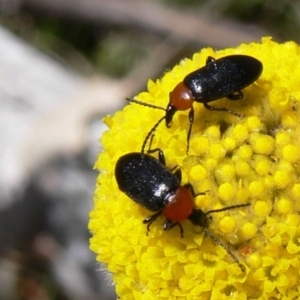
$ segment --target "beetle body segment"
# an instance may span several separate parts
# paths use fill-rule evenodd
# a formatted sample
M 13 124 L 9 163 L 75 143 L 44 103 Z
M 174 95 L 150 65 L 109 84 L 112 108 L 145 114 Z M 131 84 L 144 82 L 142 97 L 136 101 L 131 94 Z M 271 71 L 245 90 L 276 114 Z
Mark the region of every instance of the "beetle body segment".
M 120 157 L 116 165 L 115 172 L 115 176 L 120 190 L 122 191 L 135 202 L 151 211 L 158 211 L 164 208 L 167 204 L 170 198 L 174 197 L 177 189 L 180 184 L 179 179 L 157 159 L 150 155 L 136 152 L 132 152 Z
M 204 107 L 210 110 L 225 111 L 237 116 L 241 115 L 226 108 L 215 108 L 207 103 L 226 97 L 231 100 L 240 100 L 243 96 L 241 90 L 254 82 L 262 74 L 263 66 L 260 61 L 253 57 L 245 55 L 229 55 L 216 60 L 212 57 L 207 57 L 206 65 L 190 73 L 170 92 L 168 105 L 166 109 L 166 113 L 165 118 L 167 127 L 170 128 L 174 114 L 179 110 L 184 111 L 190 108 L 189 116 L 190 126 L 187 137 L 187 154 L 189 149 L 189 141 L 194 120 L 194 116 L 193 101 L 203 103 Z
M 191 91 L 196 102 L 210 102 L 221 98 L 230 96 L 235 93 L 240 91 L 257 80 L 261 74 L 263 67 L 260 61 L 253 57 L 245 55 L 229 55 L 219 59 L 215 59 L 211 57 L 207 58 L 206 66 L 196 70 L 185 77 L 183 81 Z
M 169 220 L 173 222 L 177 222 L 182 221 L 188 218 L 193 212 L 195 208 L 194 201 L 194 196 L 192 192 L 187 187 L 183 186 L 179 186 L 176 190 L 176 192 L 172 198 L 171 196 L 168 202 L 163 211 L 163 215 Z

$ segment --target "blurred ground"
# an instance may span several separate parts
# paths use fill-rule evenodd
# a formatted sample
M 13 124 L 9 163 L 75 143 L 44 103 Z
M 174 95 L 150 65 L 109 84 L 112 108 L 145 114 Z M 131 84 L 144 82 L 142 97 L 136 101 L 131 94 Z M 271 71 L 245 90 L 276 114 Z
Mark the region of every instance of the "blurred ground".
M 259 41 L 262 35 L 272 35 L 277 41 L 294 39 L 299 42 L 298 23 L 299 5 L 294 4 L 293 10 L 288 1 L 277 2 L 259 1 L 242 5 L 239 1 L 230 1 L 225 4 L 215 1 L 185 1 L 185 8 L 180 1 L 166 1 L 163 5 L 160 1 L 126 0 L 63 0 L 0 0 L 0 106 L 0 268 L 0 299 L 101 299 L 106 300 L 115 299 L 114 290 L 104 266 L 100 266 L 95 259 L 95 254 L 89 251 L 88 213 L 92 207 L 92 196 L 97 173 L 92 167 L 101 148 L 99 138 L 105 127 L 101 122 L 102 117 L 125 105 L 124 99 L 144 89 L 148 78 L 160 77 L 164 70 L 195 51 L 208 46 L 218 48 L 237 45 L 243 42 Z

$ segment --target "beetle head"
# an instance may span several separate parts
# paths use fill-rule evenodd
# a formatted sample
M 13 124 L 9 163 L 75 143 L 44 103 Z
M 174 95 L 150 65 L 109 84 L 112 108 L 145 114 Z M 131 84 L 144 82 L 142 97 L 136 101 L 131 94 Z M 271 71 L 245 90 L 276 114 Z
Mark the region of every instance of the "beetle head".
M 189 215 L 188 219 L 195 225 L 206 228 L 208 225 L 208 218 L 204 212 L 200 209 L 198 208 L 194 208 L 193 212 Z
M 173 117 L 177 110 L 171 102 L 170 102 L 167 107 L 166 109 L 166 113 L 165 117 L 166 121 L 166 125 L 169 129 L 171 126 L 171 124 Z

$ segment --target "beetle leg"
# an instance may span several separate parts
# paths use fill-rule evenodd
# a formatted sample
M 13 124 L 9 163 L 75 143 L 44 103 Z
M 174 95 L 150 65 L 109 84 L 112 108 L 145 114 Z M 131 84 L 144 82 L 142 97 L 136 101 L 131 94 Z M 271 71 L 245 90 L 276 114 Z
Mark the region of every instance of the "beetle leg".
M 194 120 L 194 110 L 193 106 L 192 106 L 189 113 L 189 119 L 190 125 L 187 136 L 187 147 L 186 154 L 188 154 L 189 150 L 189 142 L 191 134 L 192 127 Z
M 215 61 L 216 59 L 210 56 L 208 56 L 206 60 L 206 65 L 210 63 Z
M 190 183 L 187 183 L 183 186 L 185 187 L 189 190 L 190 190 L 194 198 L 195 196 L 196 198 L 196 194 L 193 187 Z
M 178 167 L 178 165 L 175 165 L 174 167 L 170 169 L 171 172 L 175 171 Z
M 159 162 L 165 166 L 166 166 L 165 156 L 164 155 L 163 151 L 159 148 L 151 149 L 149 148 L 147 152 L 148 154 L 152 154 L 153 153 L 158 152 L 158 158 Z M 172 171 L 176 170 L 174 174 L 178 179 L 181 184 L 181 170 L 179 169 L 177 170 L 175 169 L 179 167 L 176 165 L 169 171 L 174 172 Z M 150 145 L 151 145 L 153 137 L 152 139 L 151 137 Z
M 160 148 L 156 148 L 154 149 L 148 149 L 147 153 L 150 154 L 157 152 L 158 152 L 158 158 L 159 162 L 165 166 L 166 164 L 165 157 L 163 152 Z
M 205 195 L 208 190 L 204 192 L 201 192 L 196 194 L 193 187 L 190 183 L 187 183 L 183 186 L 185 187 L 189 190 L 190 190 L 194 198 L 200 195 Z
M 145 224 L 149 224 L 147 226 L 147 231 L 146 235 L 148 236 L 148 232 L 150 231 L 150 227 L 155 220 L 156 220 L 159 215 L 161 215 L 162 211 L 161 209 L 160 211 L 159 211 L 156 213 L 150 216 L 143 220 L 144 225 Z
M 238 91 L 234 93 L 227 96 L 227 98 L 233 101 L 242 99 L 243 97 L 243 93 L 240 91 Z
M 178 226 L 180 228 L 180 232 L 181 238 L 185 237 L 183 235 L 184 231 L 181 224 L 179 223 L 181 222 L 173 222 L 167 219 L 166 220 L 163 227 L 165 231 L 166 230 L 169 230 L 175 227 L 176 226 Z
M 209 105 L 205 102 L 203 104 L 206 109 L 220 111 L 225 111 L 238 117 L 243 117 L 243 114 L 239 114 L 226 108 L 216 108 Z
M 153 143 L 154 134 L 155 133 L 153 133 L 150 138 L 149 147 L 147 151 L 148 154 L 152 154 L 153 153 L 158 152 L 158 158 L 159 162 L 165 166 L 166 164 L 165 157 L 163 151 L 159 148 L 151 149 L 152 141 Z
M 174 174 L 177 178 L 179 182 L 180 183 L 181 183 L 182 177 L 182 173 L 181 169 L 177 169 Z

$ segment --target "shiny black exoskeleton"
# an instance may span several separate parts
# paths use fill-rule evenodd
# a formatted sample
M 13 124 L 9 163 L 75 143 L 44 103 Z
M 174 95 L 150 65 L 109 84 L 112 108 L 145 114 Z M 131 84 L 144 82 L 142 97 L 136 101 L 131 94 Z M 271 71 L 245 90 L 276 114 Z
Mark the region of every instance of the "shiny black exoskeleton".
M 243 96 L 241 90 L 254 82 L 262 74 L 263 66 L 261 62 L 255 58 L 245 55 L 229 55 L 219 59 L 215 59 L 209 56 L 204 67 L 198 69 L 187 75 L 182 82 L 178 84 L 170 94 L 170 101 L 167 107 L 166 120 L 167 126 L 169 126 L 172 119 L 172 115 L 185 104 L 192 109 L 192 102 L 195 101 L 203 104 L 207 109 L 227 111 L 233 114 L 238 115 L 238 114 L 225 108 L 214 108 L 207 104 L 208 103 L 224 97 L 226 97 L 231 100 L 240 100 Z M 177 108 L 176 106 L 177 102 L 180 102 Z M 190 102 L 189 106 L 184 102 Z
M 127 99 L 127 101 L 134 102 L 143 105 L 163 110 L 166 112 L 164 117 L 157 122 L 152 129 L 151 132 L 155 129 L 164 118 L 166 121 L 166 126 L 170 128 L 174 114 L 179 110 L 183 111 L 190 109 L 189 116 L 190 125 L 187 137 L 187 153 L 189 148 L 189 143 L 194 117 L 193 101 L 203 103 L 204 107 L 210 110 L 226 111 L 237 116 L 243 116 L 226 108 L 215 108 L 207 103 L 226 97 L 231 100 L 240 100 L 243 96 L 241 90 L 251 84 L 258 79 L 262 72 L 263 66 L 261 62 L 255 58 L 247 55 L 229 55 L 219 59 L 215 59 L 209 56 L 206 61 L 206 65 L 194 71 L 186 76 L 183 81 L 178 83 L 170 93 L 169 98 L 169 102 L 166 109 L 165 108 L 153 105 L 133 99 Z M 148 134 L 145 143 L 149 137 Z
M 160 157 L 160 161 L 149 154 L 144 154 L 137 152 L 133 153 L 129 153 L 119 158 L 116 165 L 115 172 L 115 176 L 120 190 L 124 192 L 127 196 L 142 206 L 151 211 L 158 211 L 164 208 L 167 204 L 170 198 L 176 191 L 180 184 L 180 177 L 179 172 L 175 175 L 168 169 L 165 166 L 164 158 Z
M 215 59 L 209 56 L 206 61 L 206 65 L 203 67 L 194 71 L 186 76 L 183 81 L 189 88 L 192 92 L 193 96 L 197 102 L 206 103 L 219 99 L 223 97 L 227 97 L 232 100 L 242 99 L 241 90 L 254 82 L 262 74 L 263 66 L 260 61 L 253 57 L 245 55 L 229 55 L 219 59 Z
M 135 202 L 151 211 L 156 213 L 146 218 L 143 223 L 147 224 L 147 234 L 151 225 L 162 213 L 166 219 L 163 228 L 168 230 L 176 226 L 180 228 L 181 235 L 183 238 L 183 229 L 180 223 L 182 221 L 188 219 L 195 225 L 200 226 L 206 235 L 210 236 L 217 244 L 224 248 L 233 259 L 240 267 L 244 272 L 244 268 L 236 257 L 225 244 L 218 239 L 207 230 L 208 224 L 208 215 L 212 213 L 248 206 L 250 204 L 242 204 L 209 211 L 205 213 L 199 208 L 195 206 L 194 198 L 202 193 L 196 195 L 191 184 L 181 185 L 181 170 L 177 169 L 174 173 L 165 166 L 165 159 L 163 153 L 160 149 L 154 149 L 149 152 L 158 152 L 159 160 L 148 154 L 136 152 L 129 153 L 119 158 L 115 168 L 115 176 L 119 189 Z

